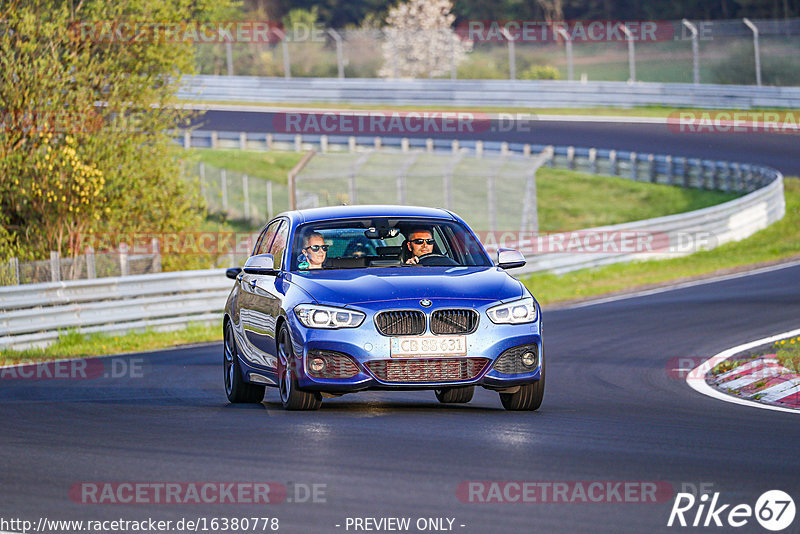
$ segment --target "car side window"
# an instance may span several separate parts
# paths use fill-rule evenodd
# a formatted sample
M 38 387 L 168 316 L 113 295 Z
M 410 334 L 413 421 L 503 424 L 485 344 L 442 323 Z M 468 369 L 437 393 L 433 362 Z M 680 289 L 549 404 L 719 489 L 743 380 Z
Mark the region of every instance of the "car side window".
M 269 224 L 262 234 L 253 255 L 268 253 L 275 234 L 277 231 L 282 220 L 278 219 Z
M 284 221 L 277 232 L 269 251 L 274 257 L 274 265 L 276 269 L 281 269 L 283 258 L 287 242 L 288 232 L 288 224 Z

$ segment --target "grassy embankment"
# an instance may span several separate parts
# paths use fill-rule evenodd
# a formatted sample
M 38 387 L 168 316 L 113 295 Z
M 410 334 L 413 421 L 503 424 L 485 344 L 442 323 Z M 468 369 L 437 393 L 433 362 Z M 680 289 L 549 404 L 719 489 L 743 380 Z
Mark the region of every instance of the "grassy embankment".
M 754 264 L 780 260 L 800 254 L 800 180 L 793 178 L 786 181 L 787 214 L 785 218 L 745 240 L 676 259 L 630 263 L 574 272 L 558 276 L 544 273 L 525 276 L 522 280 L 545 306 L 577 298 L 585 298 L 628 289 L 704 275 Z M 570 171 L 542 168 L 537 176 L 540 222 L 542 231 L 570 230 L 629 221 L 692 210 L 722 202 L 733 197 L 722 193 L 685 190 L 666 186 L 632 182 L 623 179 L 594 177 Z M 44 349 L 0 352 L 0 364 L 106 354 L 171 347 L 182 344 L 215 341 L 221 338 L 221 327 L 196 325 L 184 331 L 135 333 L 115 336 L 82 336 L 69 332 L 57 343 Z M 197 156 L 209 164 L 243 172 L 251 176 L 285 182 L 286 170 L 292 167 L 301 155 L 292 153 L 245 153 L 237 151 L 203 151 Z

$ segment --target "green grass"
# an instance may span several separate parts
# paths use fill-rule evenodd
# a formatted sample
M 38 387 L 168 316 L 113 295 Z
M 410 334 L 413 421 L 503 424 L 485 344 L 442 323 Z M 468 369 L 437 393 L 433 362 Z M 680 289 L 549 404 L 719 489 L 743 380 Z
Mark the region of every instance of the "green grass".
M 287 183 L 288 173 L 300 160 L 305 153 L 268 151 L 244 151 L 236 149 L 225 150 L 221 149 L 192 149 L 191 157 L 213 166 L 247 174 L 248 176 L 261 178 L 284 184 Z
M 785 179 L 786 215 L 782 220 L 744 240 L 723 245 L 713 249 L 678 258 L 656 261 L 640 261 L 572 272 L 561 275 L 538 273 L 520 278 L 544 305 L 585 298 L 689 278 L 761 263 L 771 262 L 800 256 L 800 181 L 796 178 Z
M 736 194 L 688 189 L 671 186 L 637 182 L 622 178 L 595 176 L 562 169 L 540 168 L 537 174 L 537 187 L 540 230 L 546 232 L 574 230 L 646 219 L 690 211 L 722 203 L 737 198 Z
M 779 341 L 774 343 L 773 348 L 776 352 L 776 358 L 779 362 L 782 365 L 795 373 L 800 372 L 800 336 Z
M 168 348 L 191 343 L 211 342 L 221 340 L 222 324 L 210 326 L 193 324 L 185 329 L 169 332 L 158 332 L 150 330 L 116 335 L 97 334 L 83 335 L 75 331 L 68 331 L 61 335 L 56 343 L 42 349 L 38 348 L 15 351 L 7 349 L 0 349 L 0 365 L 4 365 L 40 361 L 48 361 L 66 358 L 78 358 Z

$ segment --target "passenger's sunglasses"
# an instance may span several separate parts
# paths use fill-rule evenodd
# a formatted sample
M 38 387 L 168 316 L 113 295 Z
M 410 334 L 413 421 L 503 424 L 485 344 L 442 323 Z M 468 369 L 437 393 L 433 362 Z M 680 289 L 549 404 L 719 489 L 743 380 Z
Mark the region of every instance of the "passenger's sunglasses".
M 421 245 L 425 244 L 432 245 L 435 243 L 434 239 L 425 239 L 420 238 L 416 239 L 410 240 L 410 242 L 417 245 Z
M 314 252 L 318 252 L 321 249 L 327 252 L 330 246 L 331 245 L 312 245 L 305 247 L 305 249 L 309 249 Z

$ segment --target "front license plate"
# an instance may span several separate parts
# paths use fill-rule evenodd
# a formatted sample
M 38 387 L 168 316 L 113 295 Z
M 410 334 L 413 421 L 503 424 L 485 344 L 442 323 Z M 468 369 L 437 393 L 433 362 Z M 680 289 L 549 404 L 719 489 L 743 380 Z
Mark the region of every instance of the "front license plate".
M 425 356 L 434 355 L 467 355 L 466 336 L 415 336 L 413 337 L 395 337 L 391 338 L 391 357 L 398 357 Z

